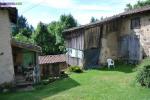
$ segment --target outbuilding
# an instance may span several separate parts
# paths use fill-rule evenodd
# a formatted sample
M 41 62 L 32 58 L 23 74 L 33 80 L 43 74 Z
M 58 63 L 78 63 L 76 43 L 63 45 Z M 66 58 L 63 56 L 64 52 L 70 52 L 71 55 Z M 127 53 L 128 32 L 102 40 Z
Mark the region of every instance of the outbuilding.
M 106 63 L 106 59 L 111 58 L 115 60 L 121 59 L 120 60 L 126 61 L 129 63 L 137 63 L 143 59 L 145 57 L 146 57 L 150 56 L 150 39 L 149 41 L 150 35 L 150 6 L 146 6 L 144 7 L 127 11 L 124 12 L 113 16 L 112 17 L 108 17 L 102 20 L 92 23 L 85 25 L 83 25 L 69 29 L 68 29 L 63 32 L 63 36 L 65 37 L 66 48 L 68 52 L 67 53 L 67 63 L 70 65 L 77 65 L 83 67 L 84 69 L 93 68 L 101 65 Z
M 67 67 L 66 59 L 66 55 L 65 54 L 61 54 L 59 55 L 53 55 L 39 56 L 39 60 L 40 68 L 41 72 L 40 70 L 41 74 L 41 77 L 45 78 L 46 77 L 59 77 L 62 70 L 63 72 Z

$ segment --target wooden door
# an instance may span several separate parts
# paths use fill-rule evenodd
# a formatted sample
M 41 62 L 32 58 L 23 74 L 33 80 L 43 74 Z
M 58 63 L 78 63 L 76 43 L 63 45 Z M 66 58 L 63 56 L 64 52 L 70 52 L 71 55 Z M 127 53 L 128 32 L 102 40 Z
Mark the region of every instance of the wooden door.
M 122 58 L 128 60 L 130 62 L 135 61 L 139 61 L 140 57 L 140 43 L 139 38 L 135 35 L 128 35 L 123 37 L 122 36 L 120 43 L 120 54 Z
M 52 67 L 52 72 L 54 77 L 58 77 L 60 73 L 60 71 L 59 64 L 53 64 Z
M 94 48 L 86 50 L 84 52 L 84 67 L 85 69 L 89 69 L 98 67 L 99 58 L 100 50 L 99 48 Z
M 130 36 L 129 37 L 129 49 L 128 47 L 129 51 L 129 59 L 132 60 L 139 60 L 140 58 L 140 45 L 139 38 L 137 36 L 133 35 L 132 35 Z

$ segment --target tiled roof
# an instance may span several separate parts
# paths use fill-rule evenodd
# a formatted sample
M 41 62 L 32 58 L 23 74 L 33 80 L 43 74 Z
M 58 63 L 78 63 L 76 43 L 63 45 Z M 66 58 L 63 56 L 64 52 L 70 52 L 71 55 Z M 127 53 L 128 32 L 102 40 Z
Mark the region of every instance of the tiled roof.
M 43 56 L 39 56 L 39 64 L 50 64 L 55 63 L 66 62 L 66 58 L 65 54 L 62 54 L 58 55 L 51 55 Z
M 74 27 L 66 30 L 62 33 L 65 33 L 80 29 L 82 29 L 94 26 L 95 25 L 102 24 L 108 21 L 109 21 L 123 17 L 135 14 L 140 13 L 141 13 L 145 12 L 150 11 L 150 6 L 147 6 L 143 7 L 131 10 L 127 11 L 124 12 L 110 17 L 108 17 L 104 19 L 103 20 L 88 24 L 79 26 L 78 27 Z
M 18 41 L 13 38 L 11 40 L 11 45 L 17 47 L 26 49 L 37 52 L 42 52 L 42 51 L 41 47 L 36 45 L 22 42 Z

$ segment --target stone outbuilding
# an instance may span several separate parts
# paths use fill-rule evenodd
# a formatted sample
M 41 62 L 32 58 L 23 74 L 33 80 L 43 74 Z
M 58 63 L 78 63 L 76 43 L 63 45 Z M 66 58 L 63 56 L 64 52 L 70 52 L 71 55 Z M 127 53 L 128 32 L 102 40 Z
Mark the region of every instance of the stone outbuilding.
M 22 43 L 22 42 L 17 41 L 11 37 L 12 29 L 12 24 L 16 24 L 17 20 L 17 9 L 14 7 L 0 7 L 0 84 L 10 83 L 17 84 L 33 84 L 40 81 L 40 73 L 38 61 L 38 55 L 41 51 L 41 49 L 40 47 L 33 44 Z M 34 72 L 34 76 L 33 74 Z
M 87 68 L 93 68 L 97 66 L 99 66 L 106 63 L 106 59 L 111 58 L 115 60 L 119 60 L 118 59 L 126 61 L 129 63 L 137 63 L 143 59 L 144 58 L 150 56 L 150 6 L 145 6 L 147 7 L 144 7 L 127 11 L 124 12 L 113 16 L 112 17 L 108 17 L 102 20 L 92 23 L 85 25 L 81 25 L 81 26 L 68 29 L 63 32 L 63 36 L 65 37 L 66 47 L 68 52 L 67 53 L 67 63 L 70 65 L 76 65 L 81 66 L 86 69 Z

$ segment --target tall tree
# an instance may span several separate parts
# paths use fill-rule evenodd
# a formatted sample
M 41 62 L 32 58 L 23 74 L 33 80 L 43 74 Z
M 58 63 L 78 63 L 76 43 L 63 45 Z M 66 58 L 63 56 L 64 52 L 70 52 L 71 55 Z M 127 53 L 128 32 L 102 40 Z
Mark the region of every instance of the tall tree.
M 56 42 L 55 43 L 55 50 L 57 51 L 56 54 L 62 53 L 66 52 L 65 51 L 64 39 L 62 35 L 63 30 L 70 28 L 75 27 L 78 25 L 77 22 L 71 14 L 67 15 L 62 15 L 60 16 L 60 20 L 59 21 L 55 21 L 51 22 L 48 26 L 48 32 L 54 35 L 55 35 Z
M 59 21 L 54 21 L 48 24 L 45 24 L 41 22 L 37 25 L 37 27 L 35 31 L 31 36 L 31 37 L 35 39 L 34 40 L 36 44 L 42 47 L 42 49 L 43 55 L 47 55 L 60 54 L 65 53 L 65 49 L 64 40 L 62 34 L 63 30 L 77 26 L 77 22 L 73 17 L 73 16 L 69 14 L 70 15 L 61 15 Z
M 60 23 L 62 24 L 64 29 L 73 28 L 71 27 L 76 27 L 78 25 L 77 22 L 71 14 L 67 15 L 61 15 L 60 18 Z
M 150 0 L 146 0 L 142 1 L 139 0 L 136 4 L 132 5 L 130 3 L 126 5 L 126 6 L 125 10 L 129 10 L 142 7 L 145 6 L 150 5 Z
M 48 26 L 48 32 L 54 35 L 55 37 L 55 49 L 57 49 L 57 53 L 55 54 L 64 53 L 65 49 L 63 35 L 62 37 L 62 32 L 64 29 L 63 24 L 62 24 L 59 22 L 54 21 L 56 22 L 51 22 Z
M 32 33 L 34 30 L 34 28 L 30 25 L 28 24 L 27 20 L 24 16 L 20 15 L 22 16 L 18 16 L 17 23 L 15 27 L 13 27 L 13 30 L 12 35 L 14 36 L 18 34 L 22 34 L 27 37 L 29 38 L 32 34 Z
M 92 23 L 97 21 L 99 20 L 93 17 L 91 17 L 90 23 Z
M 58 51 L 55 51 L 55 39 L 54 35 L 49 33 L 47 29 L 47 25 L 41 22 L 37 25 L 37 30 L 36 28 L 34 35 L 35 33 L 35 35 L 34 39 L 37 45 L 41 46 L 42 50 L 44 55 L 54 54 L 56 54 L 54 53 Z

